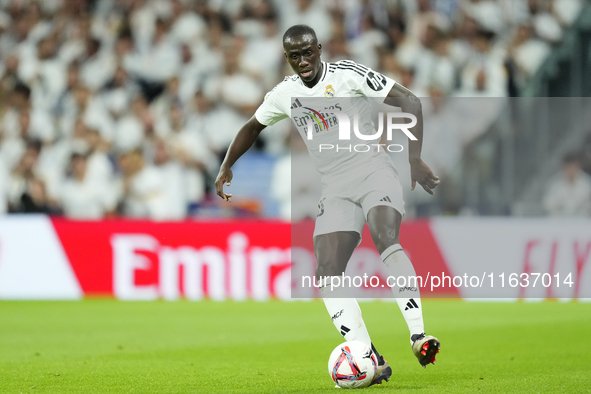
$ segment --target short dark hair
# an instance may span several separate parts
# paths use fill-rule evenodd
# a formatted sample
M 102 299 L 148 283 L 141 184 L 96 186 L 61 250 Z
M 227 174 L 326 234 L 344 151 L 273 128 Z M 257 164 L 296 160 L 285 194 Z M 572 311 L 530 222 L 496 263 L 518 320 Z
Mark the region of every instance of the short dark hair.
M 566 165 L 577 163 L 581 164 L 580 163 L 581 159 L 581 152 L 577 151 L 571 151 L 566 154 L 563 158 L 563 164 Z
M 313 28 L 307 25 L 301 24 L 297 25 L 294 25 L 287 29 L 283 36 L 283 42 L 284 42 L 289 38 L 300 36 L 304 35 L 309 34 L 313 37 L 315 41 L 317 41 L 317 37 L 315 32 Z
M 31 90 L 27 85 L 22 82 L 18 81 L 14 87 L 12 92 L 16 93 L 21 94 L 27 98 L 25 99 L 29 99 L 31 94 Z
M 30 139 L 26 140 L 26 149 L 28 149 L 36 151 L 36 153 L 40 153 L 41 149 L 42 149 L 43 145 L 41 141 L 37 139 Z
M 489 42 L 493 41 L 496 37 L 496 33 L 490 30 L 484 28 L 480 28 L 476 33 L 476 36 L 480 38 L 482 38 Z
M 89 156 L 90 155 L 86 152 L 73 152 L 71 155 L 70 160 L 72 161 L 78 159 L 82 159 L 87 160 Z

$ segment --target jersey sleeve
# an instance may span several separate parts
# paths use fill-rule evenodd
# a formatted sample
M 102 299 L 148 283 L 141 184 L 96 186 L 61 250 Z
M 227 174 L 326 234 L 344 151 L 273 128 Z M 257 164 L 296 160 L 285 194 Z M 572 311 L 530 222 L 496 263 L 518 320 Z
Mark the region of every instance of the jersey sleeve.
M 337 68 L 341 70 L 346 71 L 351 84 L 351 88 L 359 94 L 366 97 L 370 97 L 385 98 L 388 94 L 396 82 L 392 79 L 363 65 L 354 62 L 349 60 L 344 60 L 337 63 Z
M 279 103 L 279 95 L 280 85 L 278 85 L 266 94 L 263 102 L 255 112 L 255 116 L 258 122 L 266 126 L 270 126 L 285 118 L 289 116 L 281 107 Z

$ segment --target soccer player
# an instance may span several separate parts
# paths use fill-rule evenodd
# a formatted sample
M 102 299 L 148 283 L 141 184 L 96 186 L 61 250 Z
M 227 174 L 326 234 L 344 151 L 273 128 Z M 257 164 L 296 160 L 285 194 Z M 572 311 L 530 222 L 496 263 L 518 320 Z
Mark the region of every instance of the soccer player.
M 320 278 L 339 276 L 343 273 L 354 250 L 360 243 L 363 226 L 367 222 L 374 243 L 390 273 L 396 276 L 414 276 L 416 271 L 399 243 L 399 232 L 404 209 L 402 189 L 396 170 L 388 154 L 381 148 L 369 153 L 343 155 L 338 157 L 320 154 L 306 137 L 306 124 L 295 122 L 308 147 L 312 159 L 321 175 L 323 186 L 320 208 L 314 231 L 314 247 L 317 260 L 316 276 Z M 233 176 L 231 167 L 251 146 L 264 128 L 292 115 L 292 108 L 306 107 L 305 98 L 341 97 L 352 98 L 381 98 L 385 104 L 400 107 L 402 111 L 416 115 L 417 123 L 411 130 L 416 140 L 409 140 L 409 158 L 413 191 L 417 182 L 427 192 L 431 194 L 440 181 L 421 158 L 423 126 L 420 100 L 409 90 L 392 80 L 364 66 L 345 60 L 334 63 L 321 62 L 322 45 L 318 41 L 314 30 L 306 25 L 296 25 L 289 28 L 283 36 L 284 56 L 296 74 L 287 78 L 269 92 L 253 117 L 240 129 L 230 146 L 215 182 L 218 195 L 228 203 L 233 195 L 223 192 L 223 184 L 230 185 Z M 356 299 L 348 296 L 342 289 L 324 285 L 320 291 L 333 323 L 346 340 L 358 340 L 371 346 L 379 360 L 378 375 L 372 384 L 380 384 L 391 377 L 392 371 L 388 363 L 373 346 Z M 434 362 L 441 345 L 436 337 L 425 335 L 420 296 L 418 287 L 392 288 L 392 290 L 410 331 L 412 350 L 422 367 Z M 324 142 L 331 141 L 334 145 L 338 144 L 338 133 L 319 128 L 316 135 Z M 369 114 L 363 100 L 356 109 Z M 342 108 L 345 113 L 352 114 L 351 108 Z

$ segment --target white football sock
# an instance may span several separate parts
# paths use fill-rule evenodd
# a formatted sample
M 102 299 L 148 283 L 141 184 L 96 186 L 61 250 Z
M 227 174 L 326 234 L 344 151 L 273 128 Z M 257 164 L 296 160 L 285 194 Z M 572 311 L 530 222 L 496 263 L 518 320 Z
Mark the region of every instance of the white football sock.
M 331 291 L 331 285 L 320 287 L 322 297 L 329 314 L 336 328 L 345 339 L 347 341 L 357 340 L 371 347 L 371 340 L 363 320 L 361 310 L 356 298 L 346 297 L 348 290 L 341 287 L 334 287 Z
M 404 252 L 400 244 L 394 244 L 386 249 L 381 255 L 383 261 L 388 268 L 390 276 L 397 278 L 403 276 L 406 280 L 406 284 L 401 278 L 398 282 L 401 286 L 395 284 L 391 289 L 410 331 L 411 336 L 415 334 L 420 334 L 424 332 L 424 327 L 419 287 L 416 281 L 409 282 L 409 278 L 417 276 L 411 261 Z

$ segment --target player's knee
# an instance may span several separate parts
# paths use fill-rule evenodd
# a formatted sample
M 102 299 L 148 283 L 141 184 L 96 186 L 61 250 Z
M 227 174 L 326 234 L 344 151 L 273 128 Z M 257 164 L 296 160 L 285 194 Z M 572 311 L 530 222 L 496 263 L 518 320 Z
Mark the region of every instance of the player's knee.
M 380 206 L 371 209 L 368 216 L 368 223 L 371 235 L 375 245 L 379 252 L 381 253 L 392 245 L 399 244 L 399 232 L 401 220 L 401 215 L 394 209 L 390 207 Z
M 380 254 L 382 253 L 389 247 L 396 244 L 399 244 L 399 235 L 397 230 L 393 229 L 384 229 L 373 237 L 375 245 L 378 250 Z

